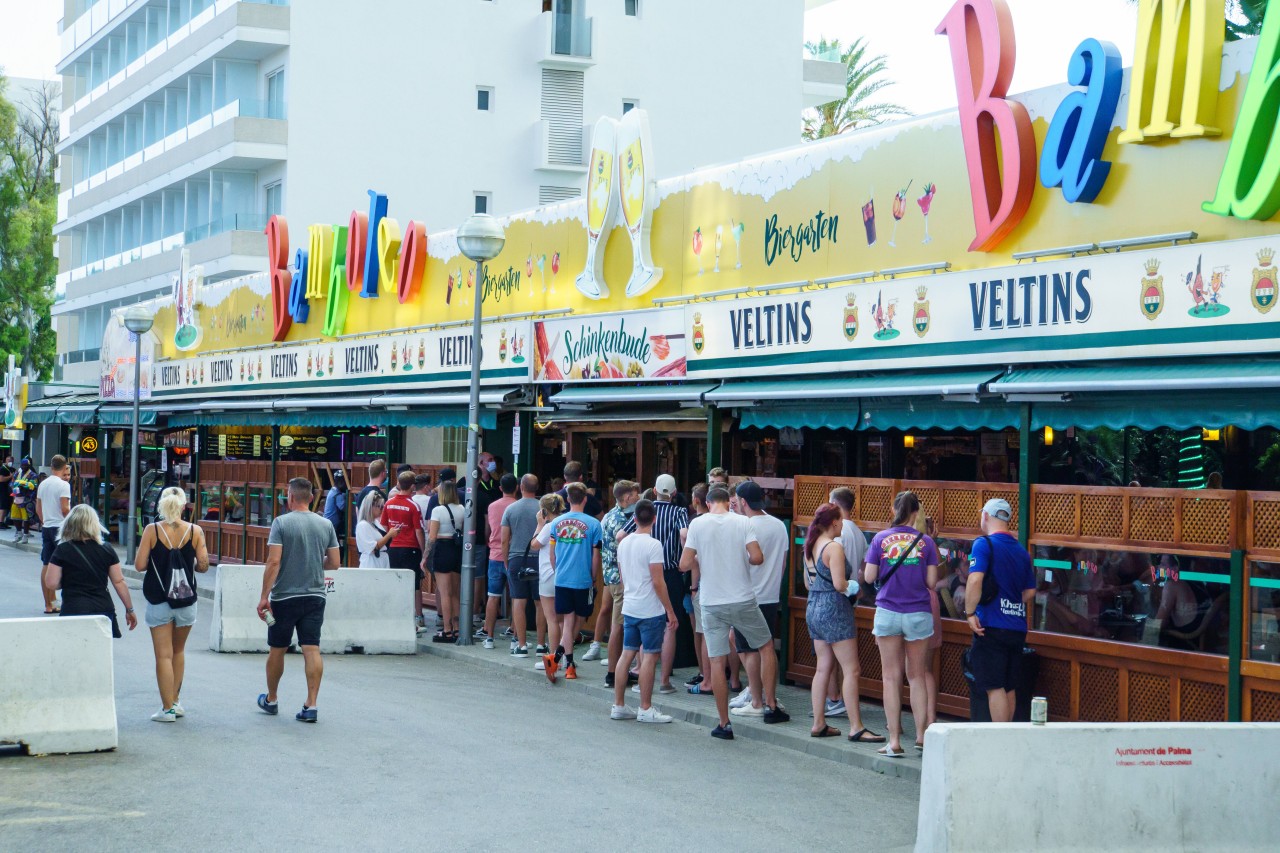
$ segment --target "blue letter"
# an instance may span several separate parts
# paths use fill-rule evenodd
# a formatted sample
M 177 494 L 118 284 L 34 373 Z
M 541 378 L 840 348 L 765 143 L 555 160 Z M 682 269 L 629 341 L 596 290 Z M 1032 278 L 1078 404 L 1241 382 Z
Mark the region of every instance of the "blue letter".
M 308 251 L 300 248 L 295 253 L 295 269 L 291 283 L 289 306 L 289 311 L 294 323 L 306 323 L 309 315 L 309 303 L 306 297 L 306 286 L 308 266 Z
M 378 224 L 386 216 L 388 205 L 388 197 L 371 189 L 367 191 L 370 197 L 370 203 L 366 236 L 363 286 L 360 294 L 362 298 L 378 298 L 379 256 L 377 244 Z
M 1060 185 L 1067 202 L 1092 202 L 1100 191 L 1109 173 L 1111 163 L 1100 159 L 1110 130 L 1120 94 L 1123 75 L 1119 51 L 1113 44 L 1090 38 L 1083 41 L 1072 55 L 1067 73 L 1070 85 L 1086 87 L 1084 92 L 1074 91 L 1065 97 L 1056 111 L 1046 136 L 1040 166 L 1042 184 L 1048 189 Z

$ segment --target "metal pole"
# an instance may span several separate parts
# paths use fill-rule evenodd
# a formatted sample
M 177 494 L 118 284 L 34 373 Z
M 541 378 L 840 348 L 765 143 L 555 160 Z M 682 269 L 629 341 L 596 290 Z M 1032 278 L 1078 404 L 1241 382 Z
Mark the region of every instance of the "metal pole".
M 461 567 L 460 622 L 457 644 L 461 646 L 472 646 L 473 579 L 475 567 L 476 511 L 478 506 L 474 498 L 478 485 L 478 446 L 480 434 L 479 417 L 479 390 L 481 358 L 481 333 L 483 262 L 476 261 L 474 300 L 475 304 L 472 335 L 471 367 L 468 410 L 467 482 L 464 523 L 464 548 Z
M 1242 718 L 1241 663 L 1244 650 L 1244 635 L 1245 599 L 1247 592 L 1245 585 L 1245 552 L 1241 550 L 1232 550 L 1230 561 L 1229 616 L 1228 680 L 1226 721 L 1231 722 L 1240 722 Z
M 136 522 L 139 458 L 140 384 L 142 333 L 135 333 L 135 345 L 134 387 L 132 421 L 132 434 L 129 495 L 127 524 L 128 530 L 127 537 L 126 558 L 129 565 L 134 563 L 136 544 Z

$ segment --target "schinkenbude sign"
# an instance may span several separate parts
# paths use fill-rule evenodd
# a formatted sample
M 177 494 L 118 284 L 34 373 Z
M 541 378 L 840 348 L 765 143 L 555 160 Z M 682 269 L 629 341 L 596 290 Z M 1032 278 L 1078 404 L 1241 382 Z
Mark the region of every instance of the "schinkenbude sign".
M 784 373 L 801 366 L 809 374 L 833 367 L 849 370 L 1138 357 L 1280 352 L 1280 312 L 1274 313 L 1279 236 L 1168 248 L 1153 251 L 1090 255 L 1059 261 L 869 282 L 824 290 L 806 290 L 782 295 L 691 304 L 685 308 L 690 345 L 689 376 L 728 377 Z
M 686 376 L 686 340 L 683 309 L 673 308 L 612 315 L 592 315 L 534 322 L 535 360 L 533 381 L 545 382 L 679 380 Z

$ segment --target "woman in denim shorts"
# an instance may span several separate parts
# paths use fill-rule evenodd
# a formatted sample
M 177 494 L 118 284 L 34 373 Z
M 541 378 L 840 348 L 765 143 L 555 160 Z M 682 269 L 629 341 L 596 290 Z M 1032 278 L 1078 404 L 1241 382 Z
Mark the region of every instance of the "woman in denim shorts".
M 135 568 L 144 575 L 143 592 L 147 602 L 145 621 L 151 632 L 156 662 L 156 675 L 163 708 L 150 718 L 158 722 L 173 722 L 186 714 L 179 700 L 185 665 L 185 644 L 196 619 L 197 604 L 174 608 L 167 594 L 173 584 L 188 584 L 191 597 L 195 597 L 196 587 L 194 572 L 208 572 L 209 557 L 202 529 L 182 519 L 188 496 L 181 488 L 168 487 L 162 493 L 156 509 L 160 520 L 144 529 L 138 546 Z M 181 571 L 172 567 L 170 551 L 181 555 L 182 577 L 172 577 Z
M 924 676 L 929 640 L 934 630 L 929 591 L 937 581 L 938 554 L 934 541 L 911 525 L 920 509 L 919 499 L 911 491 L 903 491 L 894 498 L 892 525 L 872 538 L 866 557 L 865 578 L 869 584 L 883 578 L 877 595 L 873 631 L 879 647 L 882 662 L 884 703 L 890 740 L 879 752 L 888 757 L 902 757 L 900 686 L 905 672 L 910 688 L 910 703 L 916 726 L 916 749 L 923 749 L 925 730 L 928 726 L 926 685 Z

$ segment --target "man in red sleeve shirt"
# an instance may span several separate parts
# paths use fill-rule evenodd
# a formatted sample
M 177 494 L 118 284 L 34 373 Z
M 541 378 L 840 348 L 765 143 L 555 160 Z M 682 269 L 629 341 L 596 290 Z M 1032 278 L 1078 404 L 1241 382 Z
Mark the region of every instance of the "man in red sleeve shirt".
M 386 530 L 396 529 L 396 534 L 387 549 L 391 569 L 411 570 L 414 574 L 414 610 L 416 618 L 422 616 L 420 590 L 426 575 L 421 566 L 425 540 L 421 511 L 411 498 L 414 491 L 415 474 L 411 471 L 400 473 L 397 484 L 399 490 L 387 499 L 378 523 Z

